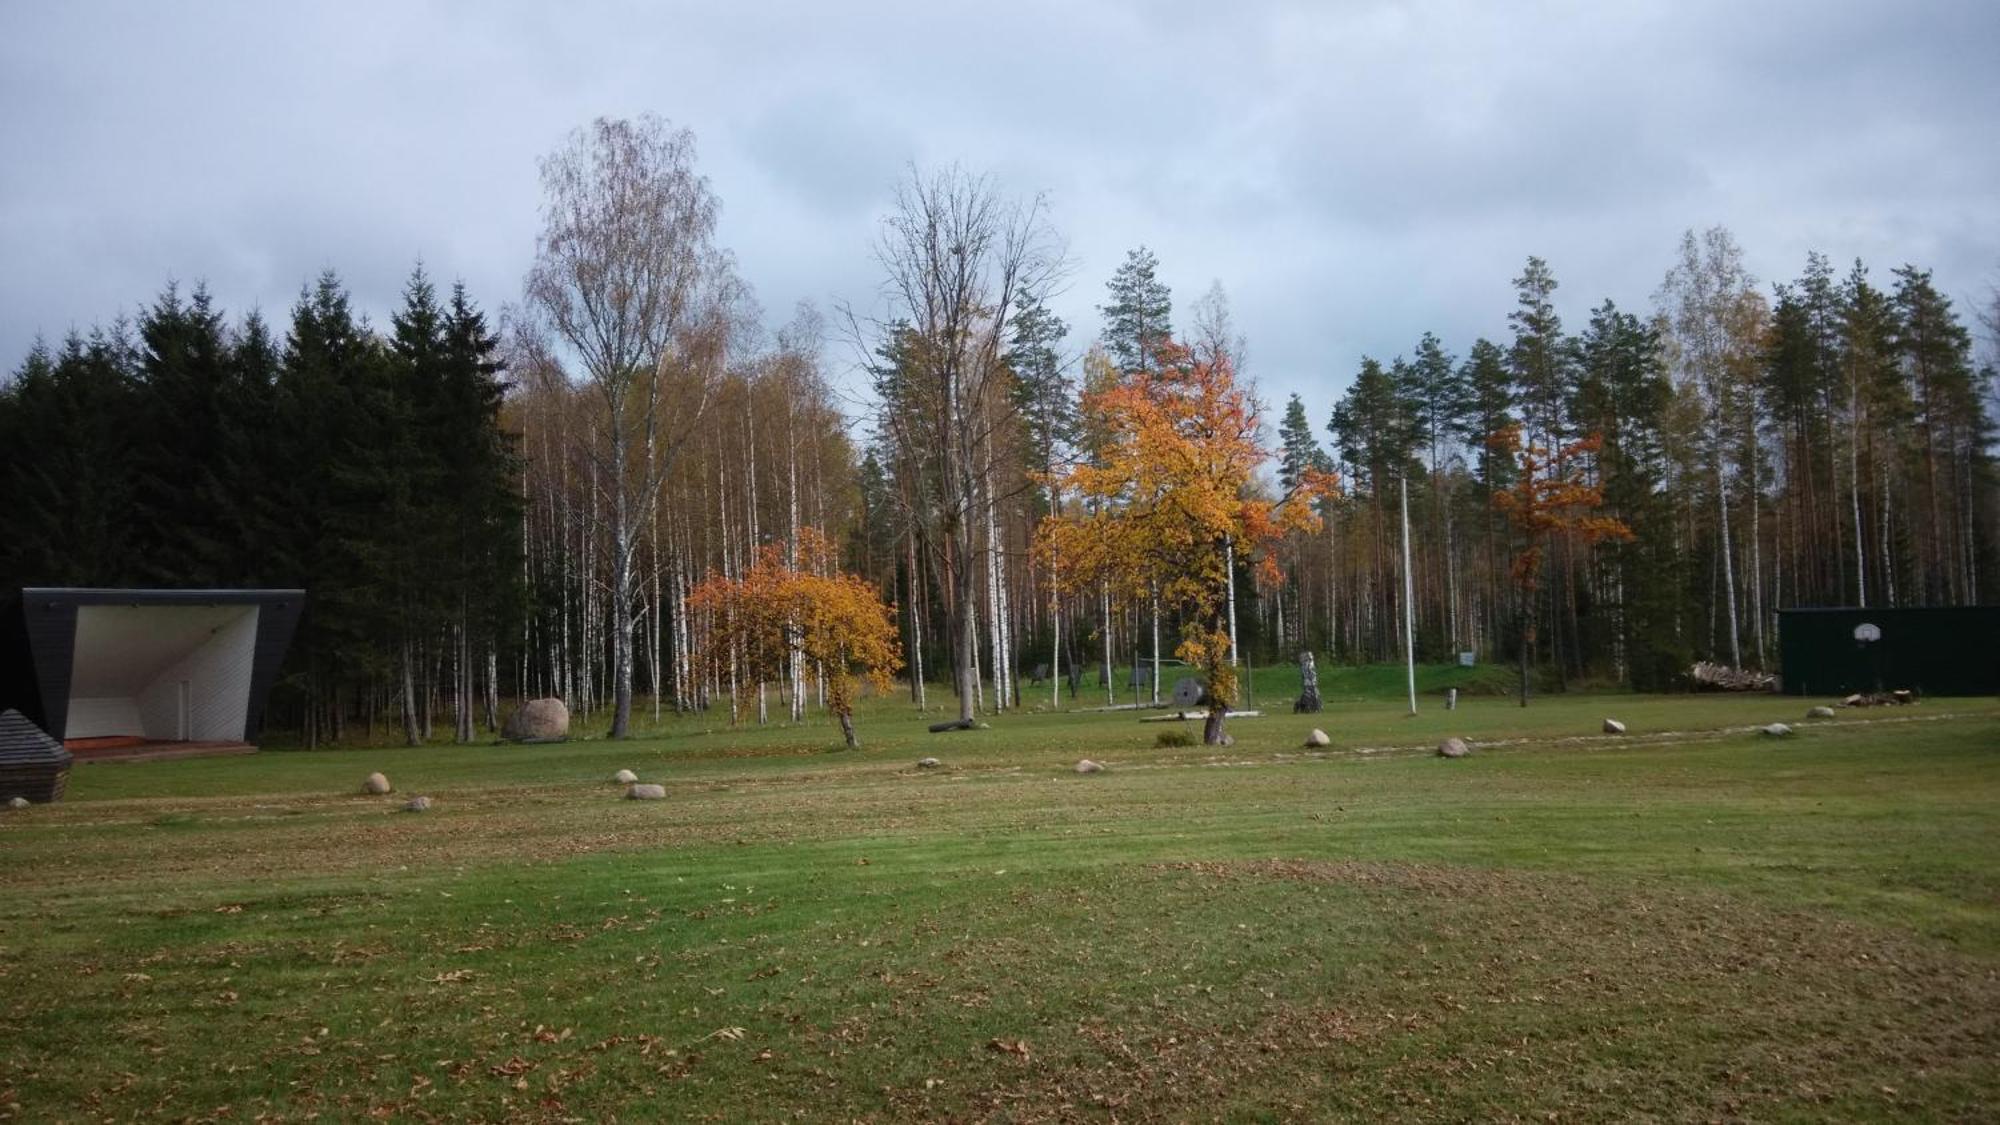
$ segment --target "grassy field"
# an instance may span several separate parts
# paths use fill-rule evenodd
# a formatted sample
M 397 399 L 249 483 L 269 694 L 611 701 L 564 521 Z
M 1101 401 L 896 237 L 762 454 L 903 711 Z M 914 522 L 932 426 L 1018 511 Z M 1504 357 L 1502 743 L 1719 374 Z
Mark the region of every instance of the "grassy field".
M 1285 713 L 1291 685 L 1259 675 L 1261 717 L 1233 721 L 1230 749 L 1155 747 L 1161 729 L 1128 713 L 1008 713 L 981 731 L 932 736 L 905 703 L 874 701 L 860 717 L 866 750 L 842 752 L 830 723 L 729 730 L 715 719 L 675 720 L 629 743 L 340 750 L 78 768 L 65 804 L 0 815 L 0 1118 L 57 1119 L 935 1120 L 1991 1119 L 2000 1100 L 2000 701 L 1959 699 L 1799 722 L 1809 699 L 1570 695 L 1519 707 L 1487 695 L 1446 714 L 1434 690 L 1481 670 L 1428 669 L 1423 715 L 1404 717 L 1394 674 L 1368 670 L 1327 676 L 1328 712 L 1310 720 Z M 626 802 L 607 777 L 622 766 L 669 787 L 665 802 Z M 1474 740 L 1473 757 L 1445 762 L 1429 752 L 1448 733 Z M 361 777 L 380 768 L 397 784 L 394 797 L 359 796 Z M 1749 731 L 1777 719 L 1800 727 L 1782 742 Z M 1333 735 L 1327 752 L 1299 748 L 1313 724 Z M 436 798 L 430 814 L 396 811 L 415 792 Z M 1607 715 L 1630 724 L 1622 739 L 1595 733 Z M 1109 764 L 1092 777 L 1068 769 L 1083 755 Z

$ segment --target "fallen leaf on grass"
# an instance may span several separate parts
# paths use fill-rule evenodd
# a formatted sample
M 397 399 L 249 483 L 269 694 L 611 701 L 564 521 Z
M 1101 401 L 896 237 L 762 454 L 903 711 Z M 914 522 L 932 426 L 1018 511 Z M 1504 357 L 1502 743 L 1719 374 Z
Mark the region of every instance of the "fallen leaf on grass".
M 467 981 L 473 979 L 474 973 L 468 969 L 457 969 L 438 974 L 430 979 L 430 983 L 451 983 Z
M 518 1056 L 514 1056 L 503 1063 L 490 1066 L 489 1070 L 494 1076 L 509 1077 L 517 1077 L 534 1069 L 537 1064 L 532 1061 L 524 1059 Z
M 1013 1055 L 1025 1059 L 1030 1055 L 1030 1046 L 1025 1040 L 1008 1040 L 995 1037 L 987 1045 L 989 1049 Z

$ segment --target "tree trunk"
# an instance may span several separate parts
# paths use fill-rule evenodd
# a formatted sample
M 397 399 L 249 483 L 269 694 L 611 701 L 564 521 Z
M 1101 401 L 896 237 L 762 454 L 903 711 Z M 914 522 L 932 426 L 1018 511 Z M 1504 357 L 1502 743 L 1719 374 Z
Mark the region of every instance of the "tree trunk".
M 1225 730 L 1225 721 L 1227 713 L 1227 706 L 1219 702 L 1212 702 L 1204 723 L 1203 744 L 1210 746 L 1227 746 L 1231 741 Z

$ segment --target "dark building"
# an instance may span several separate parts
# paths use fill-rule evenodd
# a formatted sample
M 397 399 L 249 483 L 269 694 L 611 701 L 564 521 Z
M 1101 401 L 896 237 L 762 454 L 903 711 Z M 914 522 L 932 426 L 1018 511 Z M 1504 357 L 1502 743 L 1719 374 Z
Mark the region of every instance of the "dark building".
M 300 590 L 138 590 L 27 588 L 0 608 L 0 709 L 15 709 L 52 737 L 75 749 L 161 743 L 245 744 L 257 737 L 264 708 L 305 603 Z
M 2000 606 L 1891 609 L 1824 608 L 1779 610 L 1779 627 L 1783 692 L 1796 695 L 1844 695 L 1859 692 L 1908 689 L 1931 695 L 2000 695 Z

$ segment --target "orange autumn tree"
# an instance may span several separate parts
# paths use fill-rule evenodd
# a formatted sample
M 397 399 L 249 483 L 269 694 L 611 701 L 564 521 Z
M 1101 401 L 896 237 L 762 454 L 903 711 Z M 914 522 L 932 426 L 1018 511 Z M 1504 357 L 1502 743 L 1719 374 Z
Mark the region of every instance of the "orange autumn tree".
M 1520 705 L 1528 703 L 1531 653 L 1535 639 L 1535 610 L 1545 546 L 1553 538 L 1566 536 L 1587 544 L 1610 539 L 1630 541 L 1634 534 L 1622 520 L 1593 514 L 1603 503 L 1602 487 L 1591 484 L 1578 465 L 1582 458 L 1597 452 L 1603 441 L 1597 433 L 1555 448 L 1553 457 L 1549 447 L 1523 441 L 1519 424 L 1508 424 L 1489 438 L 1488 445 L 1516 462 L 1516 480 L 1511 488 L 1493 494 L 1492 505 L 1507 515 L 1523 546 L 1511 563 L 1510 573 L 1519 595 L 1520 659 Z
M 1204 674 L 1210 704 L 1203 739 L 1209 745 L 1225 744 L 1224 719 L 1237 694 L 1227 620 L 1231 550 L 1247 559 L 1260 582 L 1278 581 L 1275 551 L 1288 531 L 1318 528 L 1311 502 L 1338 487 L 1333 475 L 1311 470 L 1292 492 L 1275 501 L 1257 495 L 1255 473 L 1269 455 L 1257 442 L 1258 412 L 1225 353 L 1199 357 L 1185 345 L 1169 342 L 1157 348 L 1155 370 L 1137 371 L 1085 396 L 1084 406 L 1098 437 L 1090 458 L 1059 478 L 1063 491 L 1079 500 L 1068 515 L 1046 519 L 1038 530 L 1034 549 L 1059 586 L 1072 594 L 1104 589 L 1136 599 L 1158 594 L 1162 608 L 1177 615 L 1182 625 L 1177 655 Z
M 822 667 L 827 680 L 827 708 L 836 718 L 848 748 L 860 746 L 852 721 L 857 685 L 856 668 L 879 691 L 887 691 L 903 662 L 893 607 L 883 603 L 873 586 L 859 577 L 834 572 L 832 544 L 821 532 L 804 528 L 794 551 L 779 543 L 760 548 L 754 563 L 739 579 L 712 574 L 687 596 L 687 608 L 705 626 L 694 659 L 705 670 L 723 675 L 735 670 L 743 683 L 781 679 L 795 652 Z M 731 721 L 738 717 L 738 701 L 732 692 Z

